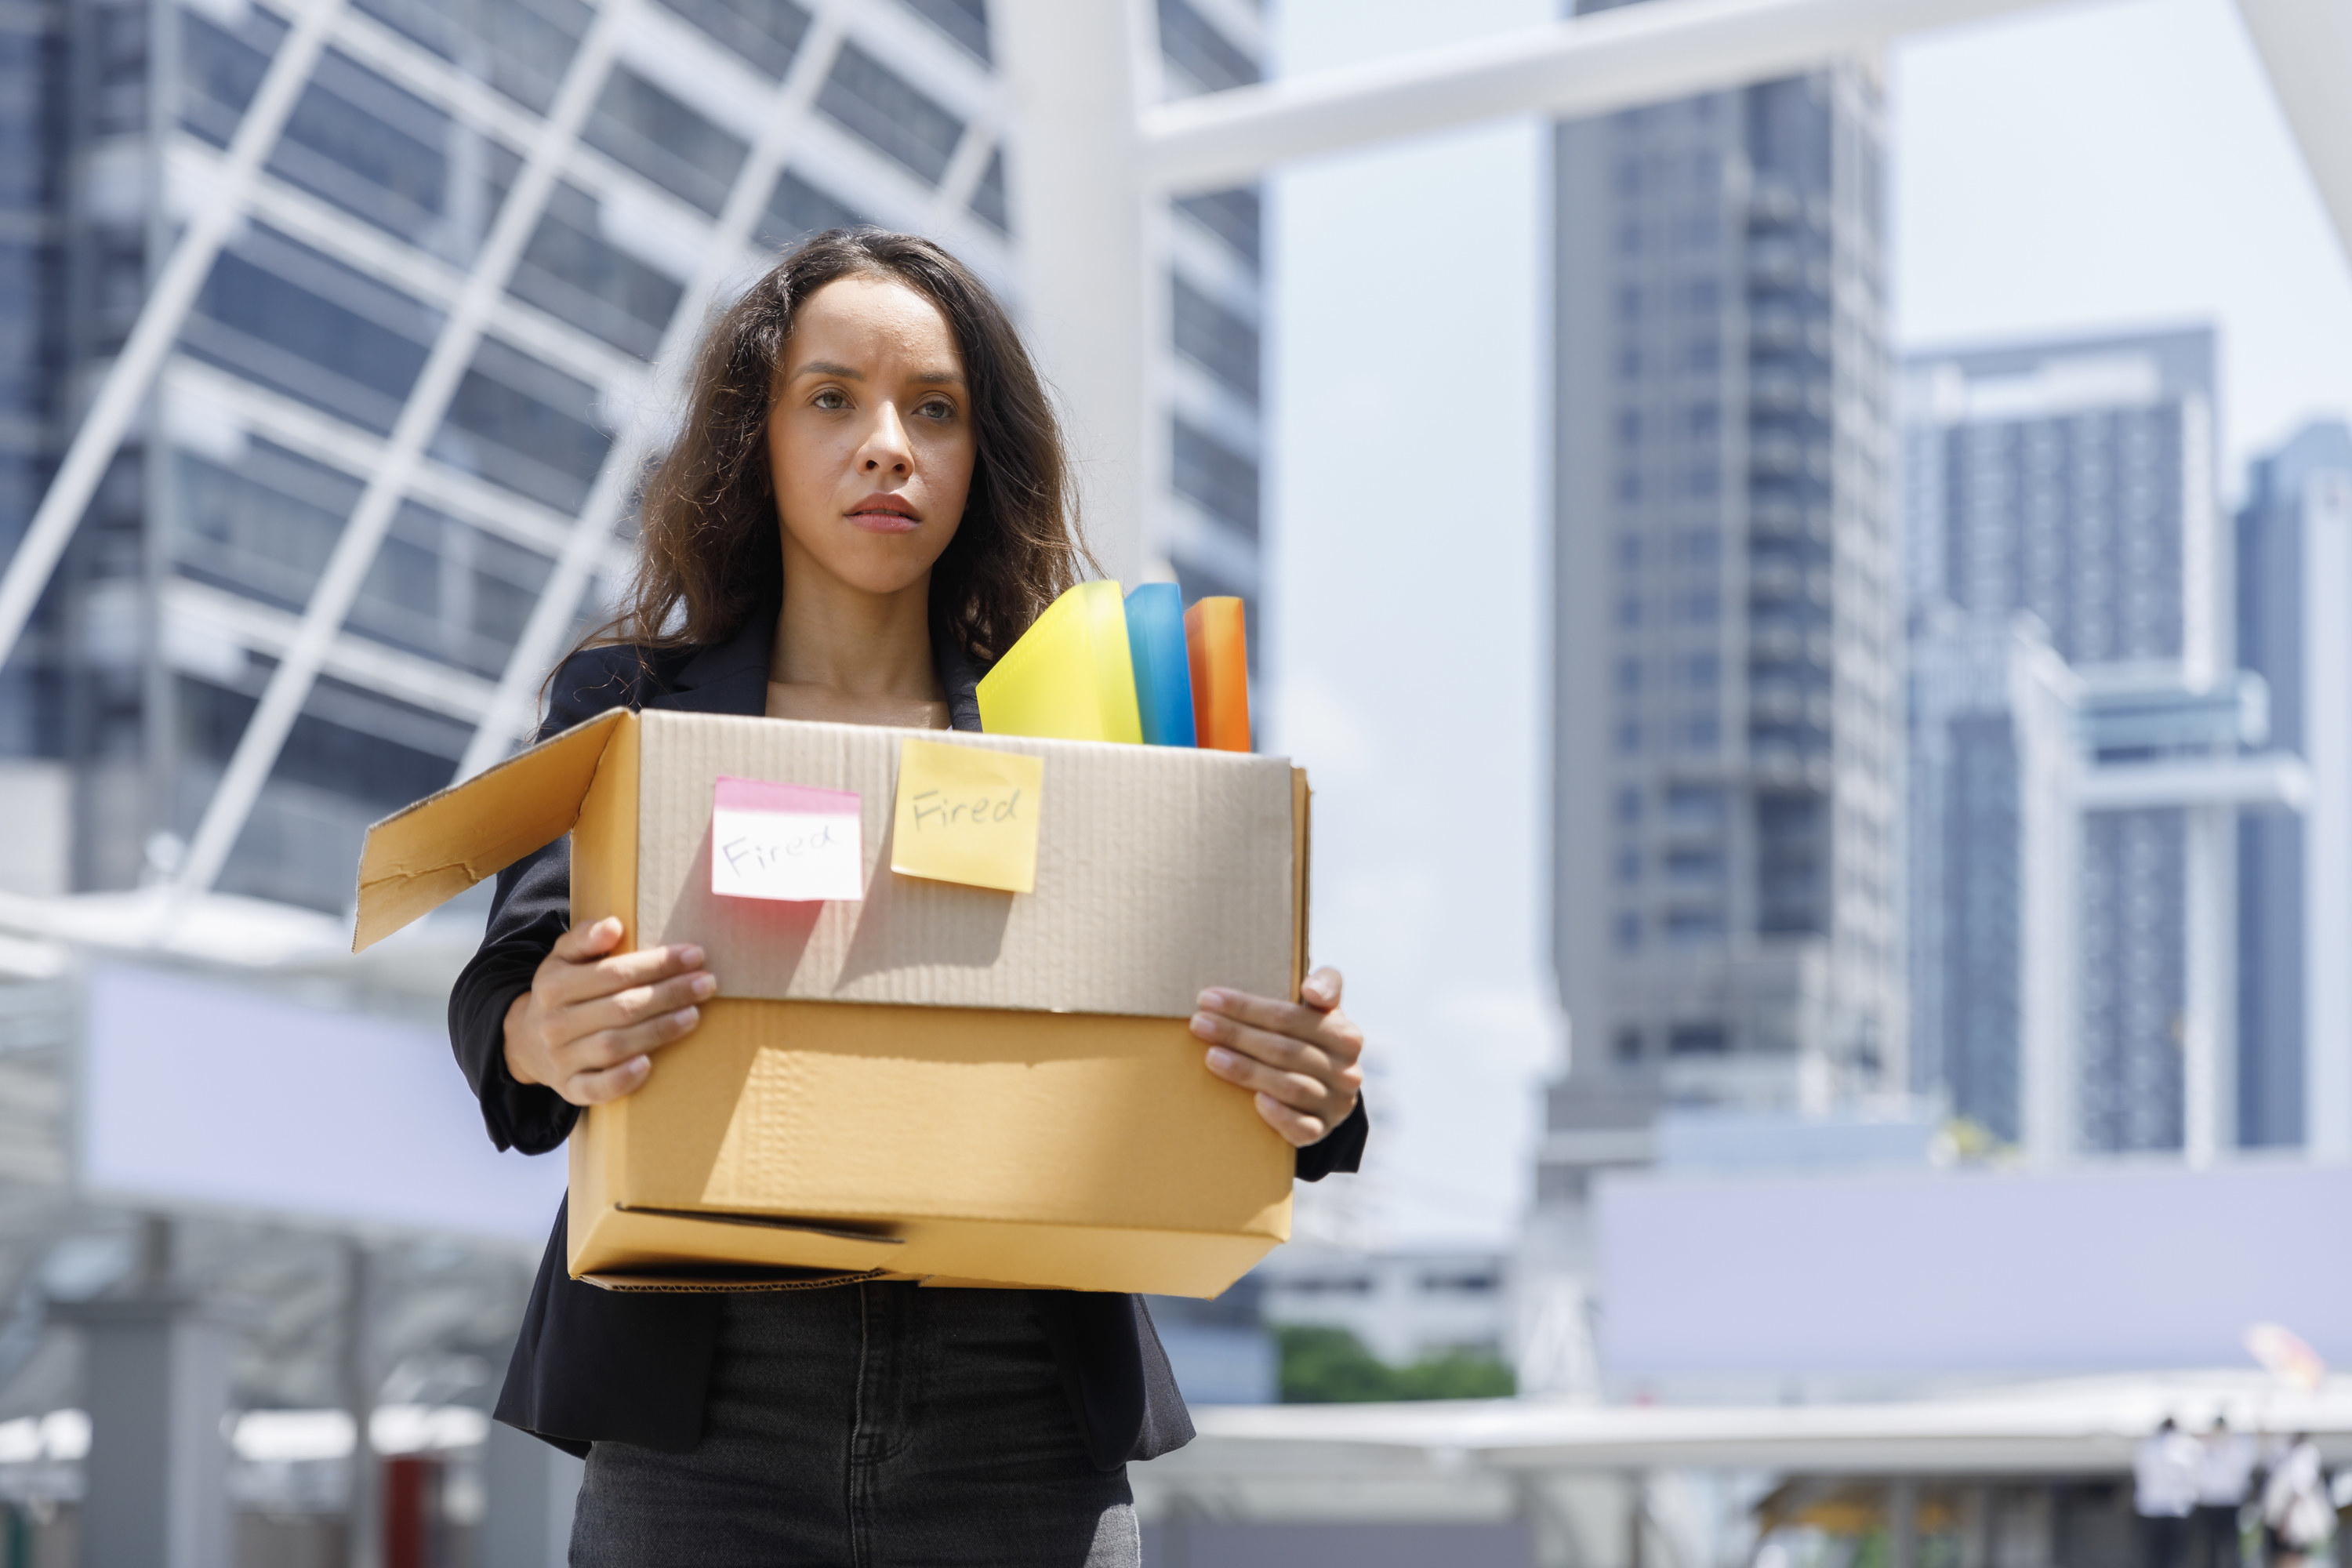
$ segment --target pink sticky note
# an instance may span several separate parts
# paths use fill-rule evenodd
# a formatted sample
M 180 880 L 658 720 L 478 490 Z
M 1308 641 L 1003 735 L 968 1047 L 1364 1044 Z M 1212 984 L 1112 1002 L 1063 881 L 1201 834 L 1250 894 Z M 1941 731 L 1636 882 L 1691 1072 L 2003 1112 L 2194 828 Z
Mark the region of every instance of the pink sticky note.
M 712 891 L 717 895 L 792 901 L 862 899 L 864 878 L 860 795 L 856 793 L 721 775 L 716 781 L 712 826 Z

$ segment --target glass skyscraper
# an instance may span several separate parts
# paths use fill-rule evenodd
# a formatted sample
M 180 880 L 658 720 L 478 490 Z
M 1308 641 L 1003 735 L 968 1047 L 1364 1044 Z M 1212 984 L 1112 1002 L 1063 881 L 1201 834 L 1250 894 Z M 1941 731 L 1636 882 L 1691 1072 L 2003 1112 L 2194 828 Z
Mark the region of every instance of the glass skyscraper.
M 2307 910 L 2308 825 L 2297 815 L 2247 812 L 2237 830 L 2237 1031 L 2236 1134 L 2242 1147 L 2298 1146 L 2307 1142 L 2308 965 L 2330 959 L 2312 952 Z M 2306 577 L 2316 564 L 2307 559 L 2307 516 L 2328 488 L 2338 509 L 2352 493 L 2352 429 L 2333 421 L 2311 425 L 2252 466 L 2245 500 L 2235 521 L 2235 637 L 2240 665 L 2263 677 L 2269 689 L 2271 742 L 2279 749 L 2310 756 L 2305 718 L 2315 693 L 2307 671 Z
M 1875 67 L 1858 60 L 1807 75 L 1564 124 L 1557 130 L 1557 325 L 1555 948 L 1573 1041 L 1571 1071 L 1551 1089 L 1538 1210 L 1579 1202 L 1592 1167 L 1649 1158 L 1652 1119 L 1667 1104 L 1816 1112 L 1902 1082 L 1905 1019 L 1895 879 L 1898 637 L 1883 255 L 1881 99 Z
M 2010 665 L 2015 621 L 2067 693 L 2069 769 L 2232 752 L 2264 730 L 2260 683 L 2239 683 L 2230 635 L 2229 560 L 2215 506 L 2211 332 L 2195 330 L 1916 357 L 1907 368 L 1905 488 L 1915 682 L 1910 781 L 1913 1037 L 1918 1082 L 2003 1141 L 2021 1136 L 2021 891 L 2023 744 Z M 2072 1147 L 2092 1152 L 2180 1149 L 2184 1140 L 2183 1036 L 2190 1015 L 2189 943 L 2195 815 L 2223 808 L 2159 804 L 2080 812 L 2072 939 Z
M 689 343 L 706 309 L 696 279 L 737 286 L 798 237 L 851 221 L 936 234 L 1020 305 L 1018 236 L 1008 232 L 1006 178 L 1020 136 L 996 76 L 984 0 L 351 0 L 331 12 L 324 48 L 154 387 L 0 683 L 0 799 L 19 827 L 0 886 L 41 894 L 127 889 L 173 873 L 371 478 L 395 485 L 397 510 L 217 880 L 220 889 L 328 910 L 344 907 L 363 824 L 450 782 L 583 507 L 667 416 L 655 362 Z M 15 547 L 86 400 L 129 331 L 181 227 L 212 198 L 242 115 L 298 14 L 290 0 L 9 0 L 0 10 L 0 556 Z M 1146 548 L 1197 592 L 1257 593 L 1260 219 L 1252 189 L 1183 200 L 1168 216 L 1170 495 L 1145 525 Z M 1182 93 L 1255 80 L 1262 41 L 1256 10 L 1231 0 L 1158 0 L 1166 91 Z M 412 466 L 395 453 L 435 345 L 460 327 L 479 336 Z M 589 621 L 626 564 L 625 505 L 568 619 Z M 529 220 L 511 259 L 488 245 L 502 220 Z M 467 326 L 469 289 L 494 300 Z

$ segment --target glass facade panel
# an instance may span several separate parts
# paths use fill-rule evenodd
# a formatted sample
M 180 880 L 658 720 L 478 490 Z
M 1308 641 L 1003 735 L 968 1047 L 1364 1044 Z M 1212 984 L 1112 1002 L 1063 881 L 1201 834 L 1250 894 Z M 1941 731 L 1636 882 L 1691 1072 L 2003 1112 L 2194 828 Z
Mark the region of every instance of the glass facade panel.
M 812 24 L 809 12 L 791 0 L 660 0 L 663 5 L 772 78 L 781 79 L 789 68 Z
M 176 453 L 173 463 L 175 532 L 170 555 L 175 572 L 183 577 L 238 592 L 280 609 L 301 611 L 362 489 L 360 481 L 265 442 L 254 442 L 235 471 L 188 452 Z
M 665 191 L 714 216 L 720 211 L 735 175 L 748 152 L 746 144 L 646 79 L 624 67 L 615 67 L 589 121 L 583 139 Z
M 1175 204 L 1177 209 L 1216 235 L 1255 268 L 1262 263 L 1262 206 L 1259 193 L 1254 186 L 1182 198 Z
M 929 184 L 938 184 L 964 131 L 962 121 L 854 42 L 845 44 L 818 99 L 818 107 L 830 118 Z
M 596 416 L 594 389 L 493 339 L 484 339 L 453 400 L 445 426 L 432 446 L 436 456 L 565 511 L 577 510 L 584 501 L 611 443 Z
M 543 111 L 550 104 L 593 12 L 582 0 L 352 0 L 356 8 L 376 18 L 533 110 Z
M 791 170 L 785 170 L 772 195 L 759 236 L 761 245 L 781 251 L 815 234 L 836 228 L 864 224 L 870 221 L 853 206 Z
M 1009 235 L 1010 228 L 1003 153 L 1000 149 L 992 153 L 971 198 L 971 212 L 1000 235 Z
M 411 652 L 439 658 L 488 678 L 500 674 L 520 628 L 553 566 L 551 562 L 414 502 L 402 508 L 351 616 L 352 630 Z
M 426 355 L 438 316 L 415 300 L 258 225 L 216 261 L 183 336 L 184 345 L 202 357 L 380 434 L 388 432 Z
M 684 291 L 680 284 L 602 237 L 598 203 L 569 184 L 556 187 L 540 225 L 520 261 L 509 286 L 516 297 L 589 331 L 609 343 L 645 358 L 653 355 Z
M 1260 484 L 1258 465 L 1180 417 L 1171 422 L 1171 481 L 1176 490 L 1255 539 L 1258 535 Z
M 1177 352 L 1199 365 L 1253 405 L 1258 401 L 1260 384 L 1260 341 L 1256 328 L 1215 301 L 1180 276 L 1171 279 L 1173 339 Z
M 1203 89 L 1213 91 L 1255 83 L 1262 79 L 1258 64 L 1226 37 L 1224 34 L 1185 0 L 1159 0 L 1158 7 L 1161 48 L 1166 60 Z
M 992 60 L 990 31 L 985 0 L 905 0 L 910 9 L 953 39 L 985 64 Z
M 205 16 L 184 11 L 178 19 L 181 48 L 180 113 L 183 127 L 214 145 L 225 147 L 234 134 L 240 115 L 258 86 L 269 58 L 287 30 L 284 24 L 258 8 L 248 11 L 232 33 Z

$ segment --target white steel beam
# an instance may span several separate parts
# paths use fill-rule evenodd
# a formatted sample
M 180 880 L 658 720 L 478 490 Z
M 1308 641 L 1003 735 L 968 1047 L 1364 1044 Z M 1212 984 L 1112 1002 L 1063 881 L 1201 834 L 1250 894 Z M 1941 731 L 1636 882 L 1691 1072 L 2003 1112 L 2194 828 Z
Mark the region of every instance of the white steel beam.
M 226 241 L 242 221 L 255 182 L 309 79 L 344 0 L 307 0 L 271 59 L 233 136 L 216 184 L 168 258 L 121 351 L 108 370 L 36 512 L 0 578 L 0 665 L 5 665 L 97 488 L 133 423 L 149 389 Z
M 2284 752 L 2253 755 L 2192 758 L 2141 763 L 2110 763 L 2083 769 L 2076 788 L 2076 805 L 2084 811 L 2220 805 L 2279 807 L 2302 811 L 2312 800 L 2312 774 L 2302 758 Z
M 1028 336 L 1073 437 L 1085 523 L 1096 553 L 1110 576 L 1133 579 L 1143 559 L 1153 489 L 1154 345 L 1165 340 L 1165 289 L 1153 271 L 1150 239 L 1154 216 L 1141 178 L 1145 159 L 1136 111 L 1157 49 L 1157 31 L 1139 0 L 994 0 L 990 14 L 1003 64 L 1014 143 L 1008 167 L 1013 231 L 1018 235 Z
M 221 872 L 378 552 L 428 441 L 439 427 L 524 247 L 534 231 L 571 147 L 606 79 L 621 23 L 636 0 L 607 0 L 577 46 L 560 88 L 467 276 L 467 288 L 446 319 L 386 445 L 383 461 L 371 477 L 311 594 L 297 640 L 276 668 L 194 834 L 173 886 L 177 896 L 207 891 Z
M 1279 163 L 1508 116 L 1580 117 L 1791 74 L 1896 36 L 2035 6 L 2046 0 L 1650 0 L 1529 30 L 1349 69 L 1221 92 L 1149 109 L 1142 117 L 1146 180 L 1174 192 L 1215 189 L 1248 183 Z M 2294 6 L 2303 0 L 2255 0 Z
M 2183 1069 L 2183 1152 L 2188 1165 L 2200 1170 L 2212 1164 L 2221 1150 L 2235 1147 L 2236 975 L 2236 811 L 2231 806 L 2208 804 L 2185 810 Z
M 2306 490 L 2302 521 L 2303 742 L 2315 784 L 2304 836 L 2304 1143 L 2310 1157 L 2335 1163 L 2352 1161 L 2352 621 L 2343 608 L 2352 590 L 2352 480 L 2324 475 Z
M 2342 247 L 2352 255 L 2352 8 L 2338 0 L 2238 0 L 2240 9 Z
M 533 694 L 569 633 L 589 578 L 608 548 L 611 531 L 636 479 L 649 444 L 642 418 L 617 434 L 587 500 L 572 523 L 556 564 L 510 654 L 497 689 L 459 763 L 456 777 L 461 781 L 499 761 L 530 721 Z M 700 274 L 681 295 L 656 354 L 657 371 L 691 372 L 680 361 L 703 328 L 707 312 L 729 277 L 740 268 L 746 246 L 838 54 L 850 19 L 851 0 L 832 0 L 807 36 L 764 114 L 765 132 L 746 155 L 712 235 Z

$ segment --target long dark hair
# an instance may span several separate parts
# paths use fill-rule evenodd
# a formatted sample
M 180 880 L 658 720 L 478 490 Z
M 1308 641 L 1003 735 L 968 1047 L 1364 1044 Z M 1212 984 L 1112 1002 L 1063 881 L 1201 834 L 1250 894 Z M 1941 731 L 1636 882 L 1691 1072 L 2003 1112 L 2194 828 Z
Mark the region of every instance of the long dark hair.
M 956 338 L 970 392 L 977 448 L 967 503 L 955 536 L 934 567 L 929 594 L 933 636 L 950 636 L 983 660 L 1000 655 L 1094 560 L 1083 542 L 1062 433 L 1038 374 L 1008 314 L 985 284 L 943 247 L 923 237 L 860 226 L 820 233 L 789 253 L 714 322 L 699 353 L 681 432 L 651 473 L 642 494 L 636 573 L 618 614 L 589 640 L 630 642 L 653 650 L 724 643 L 758 610 L 781 602 L 783 563 L 766 430 L 774 388 L 799 307 L 826 284 L 848 276 L 880 276 L 908 286 L 938 307 Z

